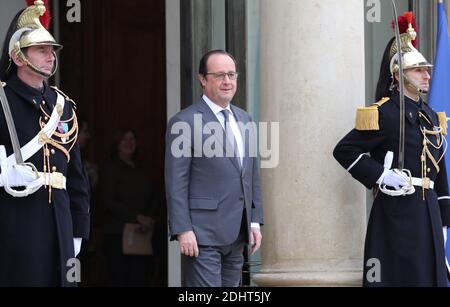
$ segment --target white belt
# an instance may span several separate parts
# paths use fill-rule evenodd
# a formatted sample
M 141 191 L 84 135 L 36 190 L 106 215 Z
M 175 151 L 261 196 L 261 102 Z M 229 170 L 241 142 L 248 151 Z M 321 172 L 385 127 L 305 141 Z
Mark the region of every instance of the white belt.
M 43 185 L 50 186 L 53 188 L 58 189 L 66 189 L 66 177 L 61 173 L 57 172 L 47 173 L 39 172 L 39 176 L 43 182 Z
M 426 189 L 434 189 L 434 181 L 432 181 L 428 178 L 423 178 L 411 177 L 412 183 L 415 186 L 422 187 Z

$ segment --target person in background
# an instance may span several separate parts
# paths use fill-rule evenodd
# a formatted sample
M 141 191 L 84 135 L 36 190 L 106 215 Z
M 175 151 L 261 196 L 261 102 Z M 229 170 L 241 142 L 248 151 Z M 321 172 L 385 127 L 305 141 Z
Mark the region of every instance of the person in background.
M 107 284 L 111 286 L 149 286 L 152 275 L 152 256 L 132 255 L 124 254 L 122 244 L 124 227 L 126 223 L 140 224 L 142 231 L 153 231 L 154 221 L 152 216 L 157 204 L 155 200 L 155 194 L 149 180 L 143 171 L 136 163 L 136 133 L 130 129 L 122 129 L 115 134 L 112 149 L 112 161 L 101 174 L 100 183 L 101 202 L 104 209 L 103 228 L 103 245 L 106 262 Z

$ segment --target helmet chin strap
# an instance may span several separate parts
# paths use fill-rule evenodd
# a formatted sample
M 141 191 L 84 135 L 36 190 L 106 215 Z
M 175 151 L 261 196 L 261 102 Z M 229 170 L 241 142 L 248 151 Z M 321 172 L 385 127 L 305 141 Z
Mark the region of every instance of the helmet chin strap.
M 406 81 L 406 87 L 407 87 L 412 90 L 413 90 L 413 92 L 419 95 L 420 95 L 428 93 L 429 92 L 422 89 L 418 86 L 403 73 L 404 80 Z
M 51 73 L 49 74 L 44 72 L 37 67 L 28 60 L 25 55 L 22 51 L 21 49 L 15 49 L 14 51 L 16 55 L 20 62 L 21 62 L 26 66 L 27 66 L 33 71 L 45 78 L 47 79 L 51 77 L 56 73 L 58 66 L 58 60 L 55 51 L 52 52 L 55 59 L 55 62 Z

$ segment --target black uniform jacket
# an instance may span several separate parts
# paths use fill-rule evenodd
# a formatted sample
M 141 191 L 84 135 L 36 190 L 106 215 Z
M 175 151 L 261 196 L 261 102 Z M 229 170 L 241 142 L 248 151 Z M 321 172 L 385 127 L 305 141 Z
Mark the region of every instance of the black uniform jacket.
M 379 121 L 379 130 L 360 131 L 353 129 L 338 143 L 334 150 L 334 156 L 343 167 L 348 170 L 353 177 L 370 189 L 375 188 L 375 197 L 368 224 L 364 256 L 364 286 L 447 286 L 447 277 L 442 226 L 450 225 L 450 205 L 445 159 L 439 161 L 439 172 L 433 165 L 429 157 L 426 158 L 426 176 L 434 182 L 434 189 L 426 189 L 424 201 L 422 187 L 415 187 L 417 191 L 413 195 L 394 197 L 376 191 L 377 182 L 384 170 L 384 159 L 387 152 L 391 150 L 394 154 L 392 169 L 398 167 L 400 113 L 398 93 L 394 93 L 391 100 L 378 107 Z M 406 124 L 405 141 L 404 168 L 410 170 L 413 177 L 422 178 L 422 165 L 421 160 L 424 138 L 421 129 L 435 130 L 439 125 L 437 114 L 424 102 L 416 103 L 405 96 Z M 445 144 L 440 149 L 428 143 L 429 151 L 437 162 L 442 155 Z M 379 260 L 381 276 L 374 276 L 373 259 Z M 438 135 L 428 135 L 429 139 L 434 145 L 438 144 Z
M 87 238 L 89 234 L 89 202 L 88 183 L 83 171 L 78 143 L 70 150 L 70 162 L 62 151 L 50 145 L 48 148 L 51 153 L 49 159 L 52 169 L 65 175 L 67 179 L 67 190 L 59 189 L 52 189 L 50 204 L 48 188 L 42 187 L 35 193 L 23 198 L 12 197 L 0 187 L 0 286 L 40 286 L 71 285 L 66 278 L 67 271 L 73 268 L 73 263 L 67 263 L 69 259 L 74 257 L 73 237 Z M 48 121 L 43 111 L 50 115 L 56 103 L 57 94 L 55 90 L 45 85 L 42 91 L 30 87 L 14 75 L 7 82 L 5 89 L 17 131 L 21 148 L 40 132 L 39 120 Z M 0 145 L 5 145 L 8 157 L 13 152 L 4 114 L 0 110 Z M 70 102 L 66 101 L 63 114 L 59 127 L 61 133 L 70 128 L 74 125 L 73 112 L 73 106 Z M 33 163 L 39 171 L 43 171 L 44 158 L 43 149 L 39 149 L 27 162 Z M 68 149 L 70 145 L 61 145 Z

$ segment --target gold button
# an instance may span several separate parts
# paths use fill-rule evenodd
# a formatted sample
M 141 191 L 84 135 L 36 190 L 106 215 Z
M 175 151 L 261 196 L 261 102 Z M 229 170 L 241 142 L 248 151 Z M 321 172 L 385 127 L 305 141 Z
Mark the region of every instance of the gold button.
M 430 167 L 429 169 L 428 167 L 427 172 L 430 173 L 431 171 Z
M 54 166 L 52 168 L 53 173 L 54 172 L 58 169 Z
M 46 115 L 44 119 L 46 122 L 48 119 L 48 117 Z
M 51 154 L 54 155 L 55 154 L 55 150 L 53 149 L 51 149 Z

